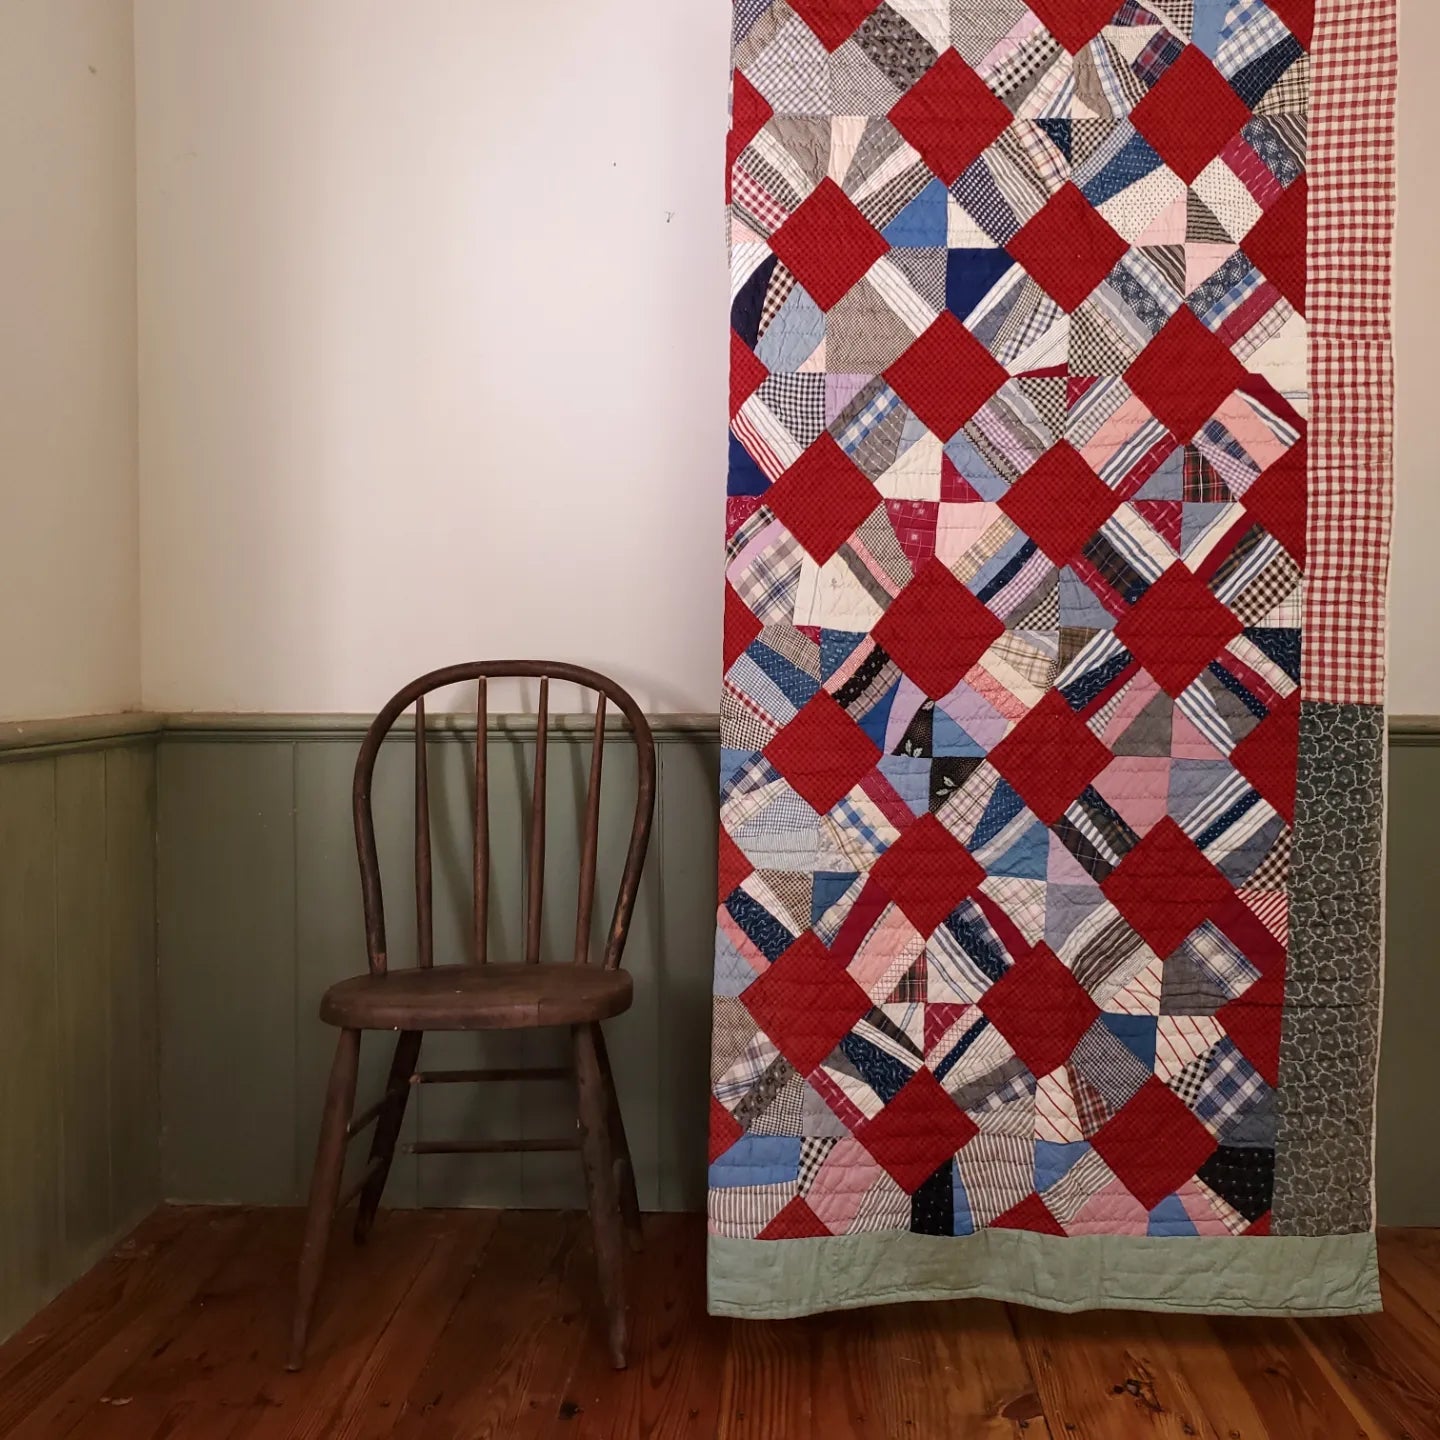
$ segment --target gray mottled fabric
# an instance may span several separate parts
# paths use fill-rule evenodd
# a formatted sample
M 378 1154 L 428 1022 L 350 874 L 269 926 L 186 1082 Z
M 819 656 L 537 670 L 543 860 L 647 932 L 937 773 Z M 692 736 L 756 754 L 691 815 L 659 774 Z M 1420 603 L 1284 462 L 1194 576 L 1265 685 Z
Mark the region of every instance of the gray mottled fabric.
M 1302 706 L 1294 845 L 1289 906 L 1289 949 L 1278 1089 L 1278 1132 L 1273 1225 L 1276 1234 L 1312 1236 L 1363 1231 L 1372 1225 L 1372 1123 L 1381 976 L 1384 713 L 1380 707 L 1308 702 Z

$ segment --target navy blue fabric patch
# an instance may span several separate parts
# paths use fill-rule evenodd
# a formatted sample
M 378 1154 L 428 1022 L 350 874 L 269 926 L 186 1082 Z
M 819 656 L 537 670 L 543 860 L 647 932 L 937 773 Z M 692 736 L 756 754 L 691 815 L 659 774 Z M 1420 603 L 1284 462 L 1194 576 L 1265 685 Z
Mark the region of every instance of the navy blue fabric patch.
M 910 1229 L 913 1233 L 951 1236 L 954 1228 L 954 1191 L 952 1175 L 952 1161 L 948 1160 L 923 1182 L 912 1195 Z
M 1016 264 L 1005 251 L 997 248 L 949 250 L 947 257 L 946 280 L 946 306 L 960 321 L 966 319 L 1007 271 Z
M 744 891 L 738 888 L 726 899 L 726 909 L 739 927 L 766 958 L 773 962 L 789 947 L 795 937 L 760 904 Z

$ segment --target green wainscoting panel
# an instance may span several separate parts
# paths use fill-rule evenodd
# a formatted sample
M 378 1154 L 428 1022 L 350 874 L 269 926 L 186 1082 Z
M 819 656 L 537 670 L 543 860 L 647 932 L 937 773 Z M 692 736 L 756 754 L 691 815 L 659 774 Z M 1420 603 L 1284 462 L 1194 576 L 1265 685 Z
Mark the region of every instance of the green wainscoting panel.
M 664 1009 L 659 1051 L 664 1101 L 661 1110 L 661 1209 L 685 1211 L 704 1210 L 708 1124 L 711 974 L 714 954 L 718 825 L 718 740 L 689 736 L 661 748 L 660 837 L 662 849 L 663 928 L 661 946 L 661 992 Z
M 0 735 L 0 1132 L 6 1149 L 0 1168 L 0 1335 L 7 1334 L 89 1266 L 160 1200 L 154 921 L 154 726 L 116 718 L 67 722 L 59 727 L 9 726 Z
M 159 761 L 159 822 L 158 905 L 164 1182 L 167 1197 L 203 1202 L 290 1203 L 296 1196 L 296 994 L 299 982 L 296 947 L 295 748 L 288 739 L 276 744 L 195 744 L 180 740 L 162 745 Z
M 169 1199 L 298 1202 L 304 1198 L 334 1034 L 315 1017 L 320 993 L 336 978 L 364 968 L 363 933 L 350 815 L 350 781 L 363 723 L 353 716 L 173 718 L 161 743 L 161 979 L 166 1088 L 165 1181 Z M 627 953 L 638 996 L 632 1012 L 606 1025 L 645 1206 L 688 1211 L 704 1206 L 710 993 L 716 865 L 718 740 L 713 719 L 656 717 L 659 778 L 655 832 Z M 1410 721 L 1398 724 L 1392 754 L 1389 975 L 1379 1111 L 1379 1212 L 1386 1223 L 1440 1224 L 1432 1157 L 1440 1146 L 1440 1124 L 1430 1099 L 1440 1088 L 1440 1051 L 1430 1036 L 1440 1000 L 1440 888 L 1432 875 L 1440 840 L 1440 725 Z M 463 958 L 470 944 L 473 722 L 436 720 L 427 749 L 432 789 L 437 961 Z M 584 1195 L 573 1155 L 432 1157 L 398 1162 L 387 1204 L 579 1206 Z M 514 954 L 523 937 L 534 719 L 497 716 L 487 739 L 492 813 L 491 954 Z M 407 1117 L 407 1135 L 427 1139 L 563 1133 L 574 1121 L 566 1087 L 549 1083 L 422 1087 Z M 577 839 L 590 753 L 589 721 L 567 719 L 551 736 L 544 933 L 547 953 L 568 956 L 573 945 Z M 382 749 L 375 800 L 392 964 L 413 962 L 414 743 L 403 729 Z M 431 1068 L 545 1064 L 564 1055 L 563 1033 L 429 1037 L 422 1063 Z M 636 756 L 626 733 L 612 728 L 607 740 L 597 928 L 603 925 L 623 853 Z M 369 1036 L 362 1053 L 362 1103 L 378 1093 L 389 1059 L 390 1037 Z
M 157 756 L 153 746 L 114 747 L 106 751 L 106 881 L 110 1000 L 109 1096 L 112 1196 L 116 1215 L 140 1219 L 161 1195 L 160 1011 L 158 989 L 156 915 Z
M 1377 1191 L 1380 1220 L 1386 1224 L 1440 1226 L 1440 1115 L 1435 1099 L 1440 1093 L 1440 1047 L 1436 1041 L 1436 1023 L 1440 1013 L 1440 731 L 1417 729 L 1400 731 L 1390 749 L 1386 927 L 1387 951 L 1377 1123 Z

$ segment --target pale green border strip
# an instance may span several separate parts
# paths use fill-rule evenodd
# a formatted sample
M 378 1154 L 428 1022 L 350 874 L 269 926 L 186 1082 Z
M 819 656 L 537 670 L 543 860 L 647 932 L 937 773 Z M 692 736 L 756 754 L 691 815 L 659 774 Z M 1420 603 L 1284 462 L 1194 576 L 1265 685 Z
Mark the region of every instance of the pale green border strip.
M 1367 1233 L 1322 1237 L 1241 1237 L 1050 1236 L 1021 1231 L 988 1229 L 963 1238 L 892 1231 L 778 1241 L 744 1240 L 711 1235 L 708 1240 L 708 1307 L 711 1314 L 756 1319 L 785 1319 L 832 1310 L 917 1301 L 986 1298 L 1059 1311 L 1118 1309 L 1203 1314 L 1324 1316 L 1369 1313 L 1381 1309 L 1375 1236 Z

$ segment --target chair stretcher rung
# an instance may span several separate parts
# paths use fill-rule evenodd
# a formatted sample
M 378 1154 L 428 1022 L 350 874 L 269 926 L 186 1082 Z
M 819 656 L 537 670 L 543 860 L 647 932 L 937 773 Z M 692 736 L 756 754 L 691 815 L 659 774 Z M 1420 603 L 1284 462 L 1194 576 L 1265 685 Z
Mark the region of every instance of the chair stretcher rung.
M 336 1211 L 342 1210 L 356 1199 L 366 1184 L 384 1165 L 384 1158 L 377 1156 L 370 1160 L 360 1175 L 340 1197 L 336 1205 Z
M 346 1128 L 346 1140 L 352 1139 L 374 1123 L 383 1109 L 387 1097 L 383 1096 L 364 1110 L 353 1116 Z
M 520 1152 L 546 1152 L 574 1150 L 579 1148 L 580 1142 L 578 1135 L 573 1137 L 542 1139 L 523 1138 L 483 1141 L 447 1140 L 414 1142 L 403 1147 L 405 1152 L 416 1155 L 460 1154 L 486 1154 Z

